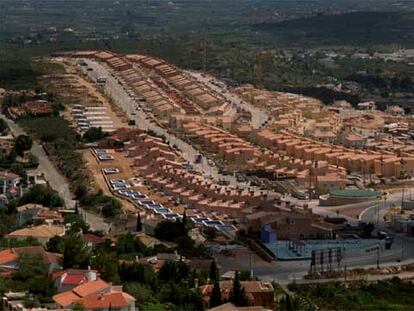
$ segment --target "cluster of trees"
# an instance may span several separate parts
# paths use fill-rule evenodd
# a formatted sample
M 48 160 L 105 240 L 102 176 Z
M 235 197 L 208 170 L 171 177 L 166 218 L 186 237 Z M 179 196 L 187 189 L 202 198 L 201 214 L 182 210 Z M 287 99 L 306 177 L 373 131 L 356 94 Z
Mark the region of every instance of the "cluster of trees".
M 414 289 L 412 282 L 402 280 L 396 277 L 390 280 L 385 280 L 372 283 L 368 283 L 363 281 L 349 284 L 337 283 L 322 283 L 306 285 L 290 285 L 289 289 L 303 298 L 316 304 L 319 308 L 329 310 L 362 310 L 360 309 L 372 311 L 379 310 L 411 310 L 413 305 L 412 300 Z M 297 310 L 306 310 L 304 308 Z
M 207 278 L 196 271 L 183 261 L 167 261 L 161 268 L 159 272 L 154 271 L 152 267 L 146 264 L 141 264 L 135 261 L 136 257 L 154 255 L 159 250 L 146 248 L 137 237 L 129 233 L 119 236 L 114 246 L 109 239 L 92 250 L 87 248 L 80 235 L 76 230 L 70 230 L 66 236 L 53 238 L 47 244 L 47 250 L 63 254 L 63 268 L 86 268 L 90 266 L 99 271 L 102 278 L 115 284 L 123 284 L 125 290 L 135 297 L 140 310 L 153 310 L 153 308 L 164 310 L 164 304 L 170 304 L 181 310 L 200 310 L 204 308 L 200 292 L 195 288 L 197 278 L 204 282 Z
M 89 194 L 89 193 L 85 195 L 80 199 L 80 203 L 85 206 L 98 208 L 101 212 L 103 216 L 111 218 L 119 214 L 121 210 L 122 206 L 120 202 L 115 198 L 111 196 L 104 195 L 102 190 L 100 190 L 93 194 Z
M 108 136 L 108 133 L 104 132 L 101 127 L 95 128 L 97 127 L 93 127 L 89 129 L 83 134 L 83 140 L 89 143 L 95 142 L 101 140 L 107 136 Z
M 0 208 L 0 240 L 6 234 L 16 229 L 17 220 L 16 207 L 29 203 L 41 204 L 45 206 L 53 208 L 63 206 L 64 201 L 59 195 L 58 193 L 49 187 L 42 185 L 35 185 L 26 192 L 20 199 L 16 200 L 11 200 L 7 205 Z M 9 245 L 9 242 L 3 244 L 5 246 Z
M 88 178 L 85 172 L 84 163 L 81 154 L 76 152 L 79 139 L 79 135 L 70 127 L 67 121 L 60 117 L 51 116 L 49 117 L 43 117 L 22 119 L 18 122 L 31 133 L 34 137 L 42 141 L 44 147 L 47 152 L 50 159 L 56 164 L 58 168 L 71 182 L 73 189 L 79 198 L 87 194 L 88 189 L 87 184 Z
M 349 76 L 346 79 L 350 81 L 353 81 L 358 83 L 364 87 L 370 89 L 387 89 L 391 91 L 398 92 L 396 91 L 405 92 L 414 92 L 414 83 L 409 76 L 402 76 L 404 77 L 395 76 L 391 77 L 383 74 L 362 74 L 354 73 Z
M 32 145 L 32 141 L 30 137 L 25 135 L 20 135 L 16 138 L 14 146 L 8 154 L 4 154 L 0 155 L 0 168 L 4 169 L 8 169 L 14 173 L 18 174 L 26 183 L 27 175 L 26 169 L 32 169 L 37 167 L 39 163 L 37 158 L 33 154 L 29 154 L 27 161 L 22 161 L 17 157 L 23 157 L 27 151 L 31 149 Z
M 219 275 L 217 266 L 215 261 L 212 261 L 209 274 L 210 282 L 214 285 L 210 295 L 210 308 L 212 308 L 225 303 L 221 294 L 221 290 L 219 280 Z M 244 289 L 241 284 L 241 280 L 239 271 L 236 271 L 232 286 L 230 293 L 229 301 L 235 305 L 240 307 L 249 306 L 249 300 L 246 294 Z
M 175 221 L 169 221 L 169 220 L 158 223 L 154 231 L 155 237 L 161 240 L 177 243 L 177 247 L 183 255 L 190 257 L 199 257 L 206 256 L 206 248 L 202 245 L 196 246 L 194 240 L 190 237 L 188 233 L 192 226 L 187 220 L 186 214 L 184 212 L 183 218 Z
M 34 203 L 43 205 L 43 206 L 55 208 L 56 207 L 62 207 L 64 204 L 64 200 L 59 196 L 58 192 L 47 186 L 41 185 L 35 185 L 29 189 L 22 197 L 18 202 L 18 205 L 22 205 L 30 203 Z
M 48 268 L 43 259 L 38 255 L 30 255 L 24 254 L 19 256 L 19 269 L 13 273 L 10 279 L 0 278 L 0 292 L 1 296 L 5 291 L 11 290 L 18 291 L 26 291 L 31 293 L 24 302 L 26 307 L 38 307 L 43 303 L 48 303 L 53 302 L 52 298 L 57 292 L 54 284 L 48 276 Z
M 103 195 L 102 191 L 95 193 L 91 193 L 89 187 L 89 179 L 85 168 L 85 164 L 81 154 L 77 152 L 78 144 L 82 138 L 70 127 L 68 122 L 59 116 L 49 116 L 47 117 L 42 117 L 18 120 L 22 125 L 32 133 L 34 137 L 42 141 L 50 159 L 55 163 L 60 171 L 67 177 L 76 196 L 82 205 L 95 208 L 100 211 L 106 217 L 113 217 L 120 213 L 121 207 L 120 201 L 110 196 Z

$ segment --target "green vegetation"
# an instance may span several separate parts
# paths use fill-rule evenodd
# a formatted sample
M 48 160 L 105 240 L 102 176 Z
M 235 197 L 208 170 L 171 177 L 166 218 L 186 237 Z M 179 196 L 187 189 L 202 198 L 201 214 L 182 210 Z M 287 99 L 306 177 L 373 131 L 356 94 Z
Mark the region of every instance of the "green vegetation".
M 249 305 L 249 301 L 244 289 L 241 285 L 239 277 L 239 273 L 240 272 L 236 271 L 234 280 L 233 281 L 233 285 L 232 289 L 230 293 L 230 300 L 234 305 L 239 306 L 247 306 Z
M 4 154 L 0 155 L 0 169 L 7 169 L 20 176 L 23 180 L 23 184 L 27 183 L 26 182 L 27 176 L 26 169 L 32 169 L 38 167 L 38 159 L 34 155 L 29 153 L 29 154 L 24 160 L 25 153 L 31 149 L 32 143 L 30 137 L 24 135 L 20 135 L 15 139 L 15 144 L 8 154 Z
M 57 293 L 54 283 L 48 278 L 48 270 L 41 257 L 34 255 L 23 255 L 19 257 L 19 269 L 13 273 L 11 279 L 5 279 L 0 276 L 0 295 L 6 290 L 23 291 L 30 291 L 30 300 L 24 302 L 27 307 L 40 306 L 41 303 L 48 303 L 53 301 L 52 296 Z
M 87 142 L 89 143 L 98 141 L 103 139 L 104 137 L 108 136 L 108 133 L 102 131 L 102 128 L 97 128 L 93 127 L 89 129 L 83 134 L 83 139 Z
M 60 171 L 71 181 L 72 190 L 76 193 L 79 199 L 86 194 L 88 177 L 85 173 L 83 160 L 81 155 L 76 151 L 79 137 L 75 131 L 71 129 L 68 122 L 59 116 L 47 116 L 49 117 L 27 118 L 18 119 L 18 123 L 24 127 L 34 138 L 41 141 L 51 161 L 55 163 Z
M 9 128 L 7 123 L 4 119 L 0 119 L 0 135 L 2 136 L 6 135 L 9 131 Z
M 322 14 L 309 18 L 294 19 L 275 23 L 263 23 L 257 24 L 254 28 L 260 31 L 268 31 L 275 35 L 275 41 L 284 42 L 291 41 L 291 44 L 302 47 L 319 46 L 364 46 L 401 43 L 402 44 L 414 44 L 414 21 L 413 14 L 409 12 L 351 12 L 351 13 L 327 15 Z
M 15 142 L 15 146 L 14 148 L 18 155 L 22 157 L 26 151 L 30 150 L 32 146 L 32 140 L 29 136 L 25 135 L 20 135 L 16 138 Z
M 89 180 L 85 170 L 85 166 L 81 154 L 77 151 L 79 140 L 79 135 L 71 128 L 66 120 L 59 116 L 46 116 L 48 117 L 24 118 L 17 120 L 21 125 L 37 139 L 41 141 L 49 157 L 63 174 L 70 180 L 72 189 L 80 201 L 82 205 L 94 208 L 102 213 L 106 217 L 110 218 L 118 215 L 121 209 L 121 205 L 118 200 L 110 196 L 105 196 L 102 191 L 92 194 L 88 188 Z
M 40 204 L 47 207 L 61 207 L 64 205 L 64 201 L 59 195 L 56 191 L 49 187 L 41 185 L 35 185 L 29 189 L 23 196 L 19 201 L 18 206 L 22 205 L 32 203 Z
M 177 243 L 177 248 L 181 254 L 190 257 L 201 257 L 206 255 L 206 248 L 202 245 L 196 246 L 194 240 L 189 237 L 188 232 L 191 226 L 187 223 L 186 219 L 185 214 L 182 220 L 170 221 L 163 221 L 157 224 L 154 233 L 156 238 L 166 241 Z
M 412 298 L 414 293 L 414 288 L 411 282 L 402 280 L 398 278 L 394 278 L 386 281 L 379 281 L 376 283 L 351 283 L 348 287 L 340 283 L 321 283 L 310 285 L 291 285 L 289 288 L 297 294 L 310 300 L 323 310 L 370 310 L 405 311 L 412 310 L 413 302 Z

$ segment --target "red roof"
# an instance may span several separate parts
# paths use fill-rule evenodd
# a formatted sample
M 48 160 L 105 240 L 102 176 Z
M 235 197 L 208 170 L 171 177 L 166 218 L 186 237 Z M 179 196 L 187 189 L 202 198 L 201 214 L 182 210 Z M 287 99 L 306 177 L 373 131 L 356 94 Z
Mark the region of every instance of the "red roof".
M 82 297 L 98 293 L 106 289 L 110 289 L 110 285 L 106 282 L 100 279 L 98 279 L 98 280 L 85 283 L 74 288 L 73 291 L 75 293 L 79 296 Z
M 116 292 L 103 295 L 91 295 L 81 298 L 75 302 L 81 304 L 87 309 L 102 309 L 111 307 L 114 308 L 122 308 L 128 306 L 128 302 L 125 298 L 122 292 Z
M 74 285 L 74 284 L 78 285 L 84 283 L 84 282 L 86 279 L 84 275 L 80 274 L 68 274 L 63 280 L 62 284 L 69 285 Z
M 53 299 L 56 303 L 65 308 L 69 306 L 75 301 L 80 298 L 80 297 L 71 291 L 66 291 L 61 293 L 60 293 L 53 296 Z
M 17 255 L 10 249 L 5 249 L 7 250 L 0 251 L 0 265 L 3 265 L 13 261 L 17 260 Z
M 38 255 L 42 257 L 45 263 L 50 264 L 54 263 L 58 263 L 62 260 L 62 255 L 60 254 L 52 253 L 45 251 L 45 249 L 41 246 L 26 246 L 28 247 L 23 247 L 13 248 L 12 251 L 18 255 L 24 254 L 33 255 Z
M 99 236 L 93 234 L 87 233 L 85 234 L 83 234 L 83 240 L 88 243 L 97 244 L 99 244 L 105 242 L 105 239 Z

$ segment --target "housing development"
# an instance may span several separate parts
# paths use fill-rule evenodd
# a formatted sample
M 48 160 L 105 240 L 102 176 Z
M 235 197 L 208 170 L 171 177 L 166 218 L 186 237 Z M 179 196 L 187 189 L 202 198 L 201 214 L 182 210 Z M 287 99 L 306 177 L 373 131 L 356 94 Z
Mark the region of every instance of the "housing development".
M 39 48 L 20 82 L 28 87 L 4 87 L 0 78 L 0 282 L 1 310 L 15 311 L 36 310 L 140 311 L 171 310 L 253 311 L 282 310 L 409 310 L 413 309 L 414 279 L 414 111 L 412 107 L 413 82 L 401 77 L 414 60 L 411 48 L 365 50 L 340 48 L 276 50 L 258 42 L 270 39 L 276 19 L 295 29 L 296 17 L 310 13 L 323 25 L 325 16 L 343 15 L 315 9 L 271 12 L 272 4 L 239 1 L 242 9 L 257 12 L 250 16 L 248 31 L 239 19 L 232 21 L 252 44 L 248 47 L 227 38 L 224 31 L 215 42 L 202 38 L 188 55 L 178 54 L 178 45 L 162 45 L 177 40 L 166 20 L 184 8 L 205 5 L 191 2 L 141 4 L 145 13 L 140 17 L 129 1 L 117 1 L 108 9 L 105 2 L 97 13 L 121 10 L 125 22 L 120 39 L 114 30 L 99 34 L 100 24 L 88 23 L 88 33 L 68 26 L 59 36 L 55 26 L 49 26 L 42 36 L 34 32 L 27 38 L 11 37 L 6 44 L 27 46 Z M 287 74 L 296 66 L 305 71 L 303 85 Z M 138 36 L 131 20 L 147 18 L 147 25 Z M 351 69 L 346 78 L 336 72 L 347 60 Z M 155 11 L 167 9 L 164 22 L 157 21 Z M 237 59 L 225 70 L 218 71 L 228 57 Z M 218 31 L 208 21 L 199 19 L 209 32 Z M 54 46 L 48 53 L 41 51 L 45 40 Z M 390 73 L 389 64 L 397 72 L 389 81 L 382 77 Z M 188 64 L 200 53 L 201 64 Z M 223 54 L 212 61 L 215 47 Z M 132 46 L 115 46 L 126 39 Z M 207 14 L 216 15 L 213 3 Z M 273 71 L 275 63 L 286 71 Z M 158 37 L 148 25 L 164 34 Z M 363 62 L 367 71 L 356 70 Z M 195 26 L 192 35 L 202 30 Z M 119 24 L 112 20 L 113 29 Z

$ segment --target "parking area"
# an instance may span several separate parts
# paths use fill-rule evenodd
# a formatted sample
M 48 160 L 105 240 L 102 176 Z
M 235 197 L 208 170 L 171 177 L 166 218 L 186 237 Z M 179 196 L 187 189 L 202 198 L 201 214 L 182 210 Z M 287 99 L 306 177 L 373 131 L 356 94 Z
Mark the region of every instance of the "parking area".
M 337 249 L 339 248 L 348 255 L 353 253 L 364 252 L 378 246 L 381 241 L 376 239 L 340 239 L 336 240 L 302 240 L 295 243 L 291 241 L 279 241 L 268 243 L 264 243 L 267 248 L 280 260 L 306 260 L 311 259 L 312 251 L 318 251 L 332 249 Z

